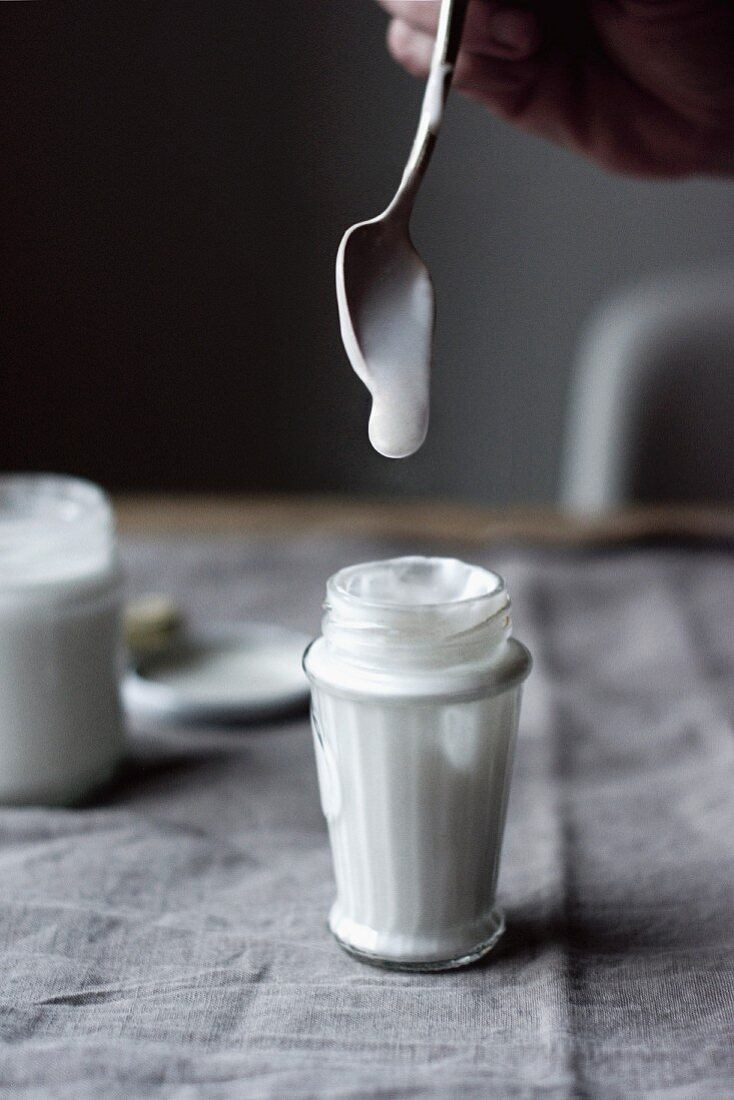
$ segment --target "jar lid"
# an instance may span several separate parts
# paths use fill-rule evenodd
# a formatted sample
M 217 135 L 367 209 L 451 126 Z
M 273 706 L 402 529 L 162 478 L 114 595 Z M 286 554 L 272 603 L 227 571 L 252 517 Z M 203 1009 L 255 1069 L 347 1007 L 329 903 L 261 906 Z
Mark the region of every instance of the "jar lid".
M 217 625 L 193 632 L 185 631 L 164 648 L 147 653 L 139 653 L 123 680 L 122 689 L 123 705 L 132 718 L 170 723 L 215 723 L 250 722 L 279 716 L 305 708 L 309 695 L 308 684 L 301 664 L 304 651 L 310 640 L 306 635 L 272 624 L 243 623 Z

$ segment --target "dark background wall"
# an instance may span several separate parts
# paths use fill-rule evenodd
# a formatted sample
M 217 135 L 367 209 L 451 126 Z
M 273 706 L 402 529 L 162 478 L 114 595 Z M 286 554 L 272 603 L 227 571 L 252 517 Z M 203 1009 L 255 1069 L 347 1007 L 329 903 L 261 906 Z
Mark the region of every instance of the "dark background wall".
M 337 333 L 332 261 L 345 227 L 382 209 L 399 177 L 416 119 L 421 88 L 396 68 L 383 49 L 385 17 L 369 0 L 109 2 L 1 5 L 3 105 L 0 469 L 55 469 L 83 474 L 114 488 L 318 490 L 453 495 L 497 502 L 552 500 L 557 487 L 565 399 L 576 332 L 589 308 L 611 289 L 642 273 L 731 253 L 731 187 L 713 182 L 649 184 L 609 178 L 563 153 L 493 122 L 481 109 L 454 98 L 417 214 L 414 235 L 434 274 L 439 304 L 432 427 L 426 447 L 413 459 L 394 464 L 372 453 L 366 439 L 367 398 L 346 363 Z

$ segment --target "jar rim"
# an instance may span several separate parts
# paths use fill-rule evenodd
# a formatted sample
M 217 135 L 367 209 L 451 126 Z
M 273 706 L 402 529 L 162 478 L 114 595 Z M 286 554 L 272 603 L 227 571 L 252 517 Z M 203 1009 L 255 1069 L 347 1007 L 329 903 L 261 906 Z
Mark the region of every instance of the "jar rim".
M 390 664 L 428 668 L 480 661 L 504 642 L 511 632 L 510 598 L 501 575 L 455 558 L 409 556 L 357 564 L 341 570 L 328 579 L 322 630 L 329 647 L 345 659 L 364 666 L 384 667 Z
M 470 565 L 454 557 L 431 557 L 419 555 L 408 555 L 389 559 L 365 562 L 345 567 L 330 577 L 327 583 L 327 597 L 332 594 L 350 605 L 368 610 L 399 611 L 403 613 L 428 613 L 455 608 L 468 609 L 478 607 L 481 603 L 495 600 L 506 592 L 504 580 L 500 575 L 482 566 Z M 406 602 L 395 599 L 377 599 L 356 593 L 349 587 L 349 581 L 358 578 L 364 578 L 371 571 L 383 570 L 402 566 L 409 568 L 417 566 L 434 568 L 459 566 L 467 579 L 470 575 L 491 581 L 484 590 L 458 597 L 420 602 Z

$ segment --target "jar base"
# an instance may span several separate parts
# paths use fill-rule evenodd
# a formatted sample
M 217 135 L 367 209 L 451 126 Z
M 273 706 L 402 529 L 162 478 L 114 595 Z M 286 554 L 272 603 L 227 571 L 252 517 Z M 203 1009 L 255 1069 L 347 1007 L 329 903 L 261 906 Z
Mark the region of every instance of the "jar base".
M 339 946 L 348 954 L 359 961 L 369 965 L 389 970 L 413 972 L 434 972 L 458 969 L 476 962 L 487 954 L 495 947 L 505 930 L 505 920 L 503 911 L 495 906 L 490 915 L 491 934 L 473 947 L 454 956 L 443 959 L 419 959 L 386 957 L 357 947 L 343 938 L 330 926 L 330 930 Z

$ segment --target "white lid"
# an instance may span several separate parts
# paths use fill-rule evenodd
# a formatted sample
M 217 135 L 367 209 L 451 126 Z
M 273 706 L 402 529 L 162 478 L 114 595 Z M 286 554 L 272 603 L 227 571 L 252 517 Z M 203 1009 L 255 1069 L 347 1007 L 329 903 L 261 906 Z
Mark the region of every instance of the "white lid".
M 140 656 L 122 681 L 123 704 L 132 717 L 170 723 L 253 721 L 277 716 L 306 707 L 309 691 L 301 663 L 304 651 L 310 640 L 307 636 L 280 626 L 255 623 L 241 623 L 214 626 L 178 637 L 162 651 Z

